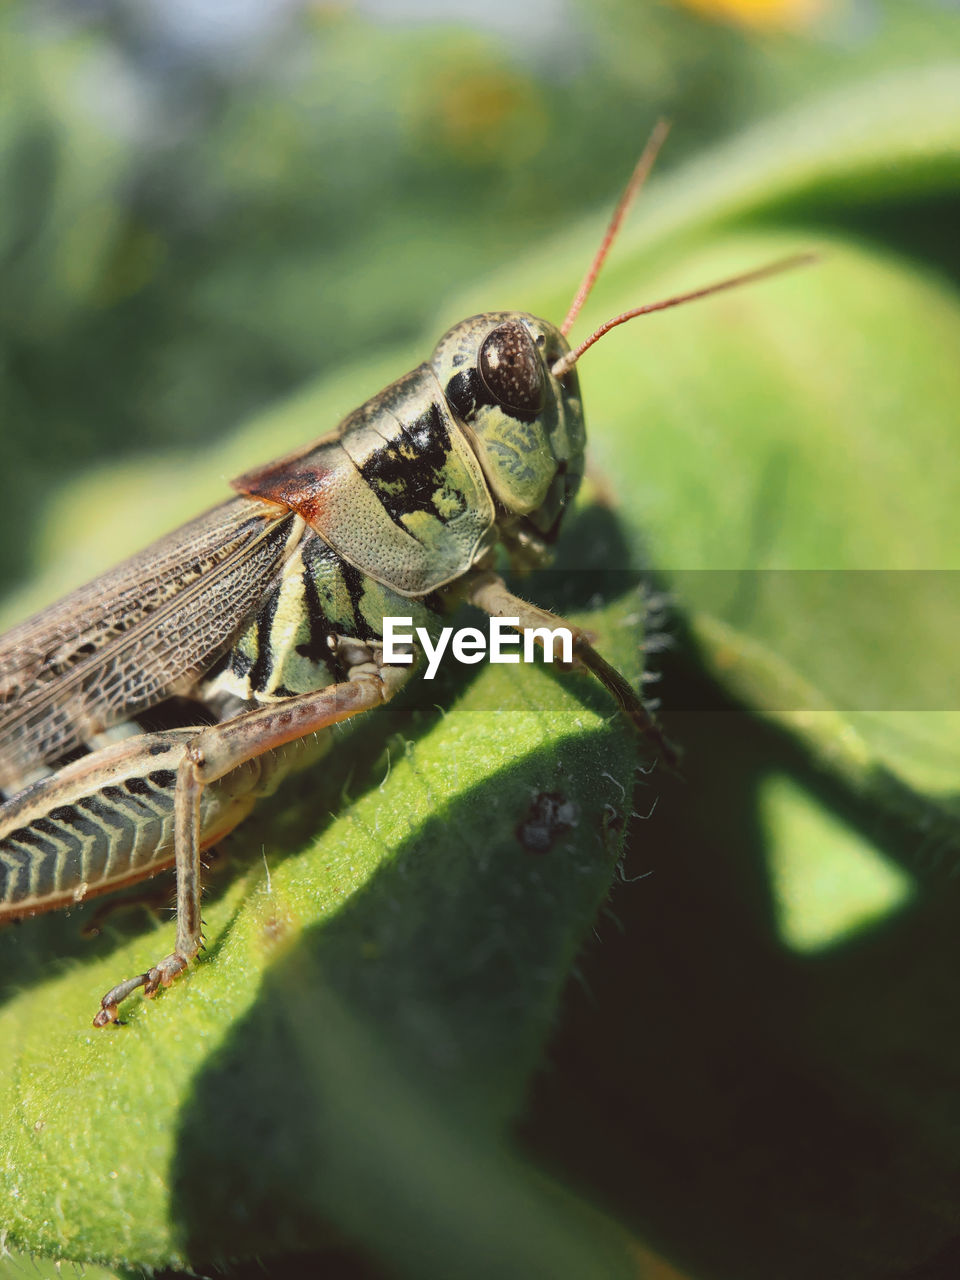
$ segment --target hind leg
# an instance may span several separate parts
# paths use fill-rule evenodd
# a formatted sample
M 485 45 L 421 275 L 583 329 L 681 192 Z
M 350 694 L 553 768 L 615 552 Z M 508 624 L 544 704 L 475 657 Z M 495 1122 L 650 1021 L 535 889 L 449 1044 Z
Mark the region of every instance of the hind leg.
M 119 1004 L 141 986 L 148 997 L 177 979 L 196 955 L 201 945 L 200 892 L 200 815 L 204 789 L 253 759 L 388 701 L 408 676 L 408 671 L 367 662 L 351 670 L 349 680 L 313 693 L 294 696 L 280 703 L 256 709 L 198 731 L 186 747 L 177 772 L 174 811 L 175 860 L 177 879 L 177 928 L 174 950 L 146 972 L 121 982 L 105 994 L 93 1025 L 101 1028 L 117 1020 Z

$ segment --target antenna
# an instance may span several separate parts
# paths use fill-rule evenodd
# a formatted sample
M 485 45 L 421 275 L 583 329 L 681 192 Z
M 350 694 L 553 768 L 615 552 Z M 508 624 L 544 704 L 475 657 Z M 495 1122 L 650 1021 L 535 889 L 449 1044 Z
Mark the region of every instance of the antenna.
M 667 136 L 670 126 L 668 121 L 661 118 L 654 127 L 630 179 L 613 213 L 602 241 L 576 293 L 560 329 L 561 333 L 566 337 L 584 303 L 589 295 L 626 214 L 648 177 L 661 147 Z
M 589 337 L 576 348 L 557 360 L 550 370 L 555 378 L 562 378 L 574 366 L 583 354 L 610 330 L 636 317 L 658 311 L 664 310 L 746 284 L 758 281 L 802 265 L 807 265 L 818 260 L 818 254 L 806 252 L 782 258 L 757 269 L 736 275 L 704 287 L 631 309 L 605 322 Z

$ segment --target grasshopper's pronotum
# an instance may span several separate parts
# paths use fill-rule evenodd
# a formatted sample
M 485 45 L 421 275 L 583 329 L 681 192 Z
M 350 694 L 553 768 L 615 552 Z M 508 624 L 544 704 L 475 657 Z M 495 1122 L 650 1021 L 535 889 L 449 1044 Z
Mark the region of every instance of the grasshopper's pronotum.
M 121 982 L 103 997 L 94 1025 L 116 1021 L 119 1003 L 140 986 L 148 996 L 182 972 L 200 948 L 200 855 L 236 825 L 296 762 L 291 744 L 391 698 L 412 668 L 384 662 L 382 618 L 402 615 L 427 628 L 464 600 L 494 616 L 519 618 L 521 631 L 562 622 L 511 594 L 491 567 L 497 543 L 520 565 L 542 564 L 583 475 L 585 435 L 575 362 L 602 333 L 626 319 L 770 274 L 799 260 L 792 259 L 618 316 L 571 352 L 565 337 L 588 292 L 631 198 L 646 176 L 665 130 L 654 132 L 562 327 L 520 312 L 493 312 L 468 318 L 442 337 L 430 360 L 371 398 L 313 446 L 234 480 L 235 496 L 0 637 L 0 920 L 44 912 L 143 879 L 174 862 L 177 876 L 177 926 L 174 950 L 147 972 Z M 596 674 L 639 728 L 662 743 L 656 725 L 633 688 L 573 628 L 575 661 Z

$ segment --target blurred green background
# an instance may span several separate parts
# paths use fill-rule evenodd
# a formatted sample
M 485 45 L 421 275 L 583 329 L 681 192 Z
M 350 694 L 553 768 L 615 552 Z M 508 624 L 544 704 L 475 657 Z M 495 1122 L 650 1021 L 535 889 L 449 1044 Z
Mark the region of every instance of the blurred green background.
M 944 1280 L 960 1272 L 960 1032 L 956 1011 L 960 845 L 960 684 L 956 673 L 960 371 L 960 11 L 950 0 L 538 0 L 531 4 L 265 0 L 79 0 L 0 7 L 0 595 L 9 621 L 217 499 L 219 479 L 307 440 L 426 353 L 446 324 L 473 310 L 519 305 L 558 320 L 655 118 L 674 122 L 656 173 L 588 306 L 591 323 L 624 307 L 804 248 L 823 250 L 818 268 L 621 331 L 592 352 L 583 374 L 594 474 L 538 600 L 581 612 L 632 676 L 642 627 L 631 589 L 642 566 L 670 591 L 667 652 L 654 654 L 668 728 L 685 750 L 684 779 L 634 780 L 635 754 L 598 698 L 534 672 L 519 685 L 497 671 L 437 687 L 438 721 L 420 709 L 365 730 L 312 798 L 305 782 L 255 821 L 246 870 L 209 906 L 210 937 L 225 940 L 177 993 L 133 1013 L 124 1036 L 91 1038 L 84 1029 L 91 991 L 155 957 L 158 936 L 136 919 L 87 945 L 74 918 L 39 918 L 0 936 L 0 1230 L 20 1253 L 0 1261 L 0 1278 L 34 1274 L 30 1251 L 136 1275 L 145 1266 L 276 1275 L 382 1276 L 510 1275 Z M 514 832 L 529 795 L 546 786 L 576 798 L 584 819 L 544 860 L 516 863 Z M 289 905 L 287 949 L 264 943 L 264 887 Z M 488 709 L 503 703 L 532 716 L 511 735 Z

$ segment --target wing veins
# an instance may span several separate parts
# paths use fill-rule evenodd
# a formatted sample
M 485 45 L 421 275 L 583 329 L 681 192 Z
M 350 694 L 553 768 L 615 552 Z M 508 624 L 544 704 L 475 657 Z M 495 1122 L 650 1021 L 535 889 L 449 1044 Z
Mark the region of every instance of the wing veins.
M 82 739 L 77 735 L 84 723 L 104 718 L 104 728 L 135 708 L 144 709 L 142 697 L 114 707 L 102 691 L 106 676 L 128 670 L 144 669 L 146 662 L 129 663 L 129 652 L 148 638 L 145 657 L 162 668 L 163 660 L 192 637 L 199 639 L 204 626 L 179 626 L 165 635 L 157 633 L 178 614 L 185 614 L 194 602 L 215 592 L 218 584 L 237 575 L 238 568 L 264 551 L 263 541 L 278 535 L 283 524 L 296 518 L 289 514 L 263 518 L 263 526 L 216 565 L 148 612 L 137 623 L 76 664 L 74 670 L 52 679 L 38 690 L 35 675 L 33 689 L 12 702 L 5 717 L 0 707 L 0 742 L 10 743 L 19 730 L 29 739 L 19 754 L 21 765 L 51 760 L 53 752 L 68 750 Z M 212 662 L 266 592 L 284 560 L 300 537 L 291 537 L 292 527 L 281 546 L 277 547 L 273 563 L 261 573 L 262 585 L 232 625 L 208 644 L 205 651 L 166 676 L 164 688 L 187 675 L 201 661 Z M 65 722 L 58 726 L 55 721 L 58 704 L 64 709 Z M 49 736 L 49 749 L 38 753 L 36 749 Z

